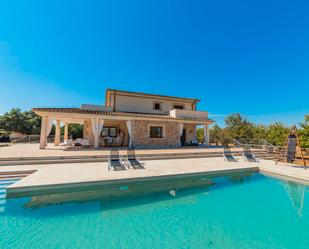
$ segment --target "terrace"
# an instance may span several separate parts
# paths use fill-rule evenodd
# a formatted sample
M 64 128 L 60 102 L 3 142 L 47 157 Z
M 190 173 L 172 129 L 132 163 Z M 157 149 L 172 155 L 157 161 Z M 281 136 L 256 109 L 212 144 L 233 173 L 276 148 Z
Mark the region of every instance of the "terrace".
M 238 159 L 238 163 L 233 163 L 225 161 L 222 156 L 223 152 L 223 148 L 198 148 L 186 147 L 175 149 L 167 149 L 135 150 L 138 157 L 145 162 L 145 169 L 141 170 L 127 170 L 119 172 L 108 170 L 107 161 L 109 154 L 109 150 L 105 149 L 96 150 L 92 149 L 67 150 L 51 145 L 49 149 L 41 150 L 38 149 L 38 144 L 18 144 L 1 148 L 0 159 L 0 177 L 5 178 L 6 176 L 15 177 L 21 176 L 23 179 L 10 186 L 8 190 L 9 196 L 21 196 L 31 192 L 39 193 L 46 191 L 50 191 L 51 193 L 77 187 L 94 187 L 103 184 L 122 183 L 153 179 L 157 179 L 169 177 L 178 177 L 202 174 L 213 176 L 225 175 L 229 173 L 250 172 L 262 172 L 283 177 L 291 178 L 304 184 L 309 185 L 309 171 L 291 164 L 283 163 L 276 164 L 274 160 L 267 160 L 267 154 L 261 149 L 254 149 L 252 150 L 259 159 L 259 163 L 249 163 L 242 158 L 243 148 L 232 148 L 231 150 Z M 120 150 L 120 157 L 126 155 L 126 150 Z

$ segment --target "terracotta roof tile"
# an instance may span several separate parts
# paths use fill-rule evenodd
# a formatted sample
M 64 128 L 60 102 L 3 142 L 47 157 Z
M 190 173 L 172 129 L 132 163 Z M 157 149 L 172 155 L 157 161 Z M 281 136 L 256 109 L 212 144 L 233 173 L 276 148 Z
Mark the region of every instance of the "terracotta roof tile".
M 146 113 L 126 112 L 112 112 L 106 111 L 92 110 L 88 110 L 77 108 L 33 108 L 32 110 L 35 112 L 51 112 L 70 113 L 87 114 L 104 115 L 119 116 L 134 117 L 155 118 L 169 120 L 176 120 L 197 121 L 205 122 L 206 121 L 213 122 L 213 120 L 207 119 L 208 120 L 203 119 L 183 118 L 175 118 L 170 116 L 166 114 L 152 114 Z

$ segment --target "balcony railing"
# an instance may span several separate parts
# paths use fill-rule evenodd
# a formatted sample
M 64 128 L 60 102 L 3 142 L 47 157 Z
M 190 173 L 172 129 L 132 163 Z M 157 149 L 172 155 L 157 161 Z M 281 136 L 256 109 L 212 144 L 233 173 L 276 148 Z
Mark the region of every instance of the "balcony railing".
M 208 112 L 204 111 L 185 110 L 183 110 L 185 109 L 172 109 L 174 110 L 170 110 L 169 115 L 176 118 L 184 118 L 201 119 L 208 119 Z

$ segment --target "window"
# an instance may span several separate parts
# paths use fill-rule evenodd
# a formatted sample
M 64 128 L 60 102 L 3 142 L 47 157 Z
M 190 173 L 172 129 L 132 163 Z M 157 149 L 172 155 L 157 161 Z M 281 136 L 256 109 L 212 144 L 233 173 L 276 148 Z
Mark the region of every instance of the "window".
M 184 109 L 184 106 L 182 105 L 174 105 L 174 109 Z
M 162 138 L 163 136 L 163 132 L 162 134 L 163 128 L 161 127 L 150 127 L 150 138 Z
M 117 137 L 117 128 L 115 127 L 103 127 L 103 129 L 101 135 L 103 137 Z
M 162 110 L 162 104 L 159 102 L 155 102 L 153 105 L 153 109 L 156 110 Z

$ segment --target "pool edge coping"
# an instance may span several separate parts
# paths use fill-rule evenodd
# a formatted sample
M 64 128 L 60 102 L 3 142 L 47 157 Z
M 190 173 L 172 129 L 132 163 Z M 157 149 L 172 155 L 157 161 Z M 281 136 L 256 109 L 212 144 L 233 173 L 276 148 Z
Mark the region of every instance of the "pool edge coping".
M 165 179 L 173 179 L 178 178 L 198 176 L 200 175 L 214 177 L 227 176 L 234 173 L 258 173 L 261 171 L 258 166 L 255 167 L 251 167 L 225 170 L 207 171 L 194 172 L 178 174 L 161 175 L 153 176 L 149 176 L 129 178 L 114 179 L 94 181 L 75 182 L 43 185 L 24 186 L 18 187 L 7 187 L 7 198 L 15 198 L 29 196 L 29 192 L 35 195 L 40 195 L 57 193 L 61 192 L 70 191 L 70 189 L 85 188 L 94 188 L 99 186 L 103 186 L 120 183 L 121 184 L 135 182 L 156 180 Z M 51 193 L 45 193 L 49 191 Z

